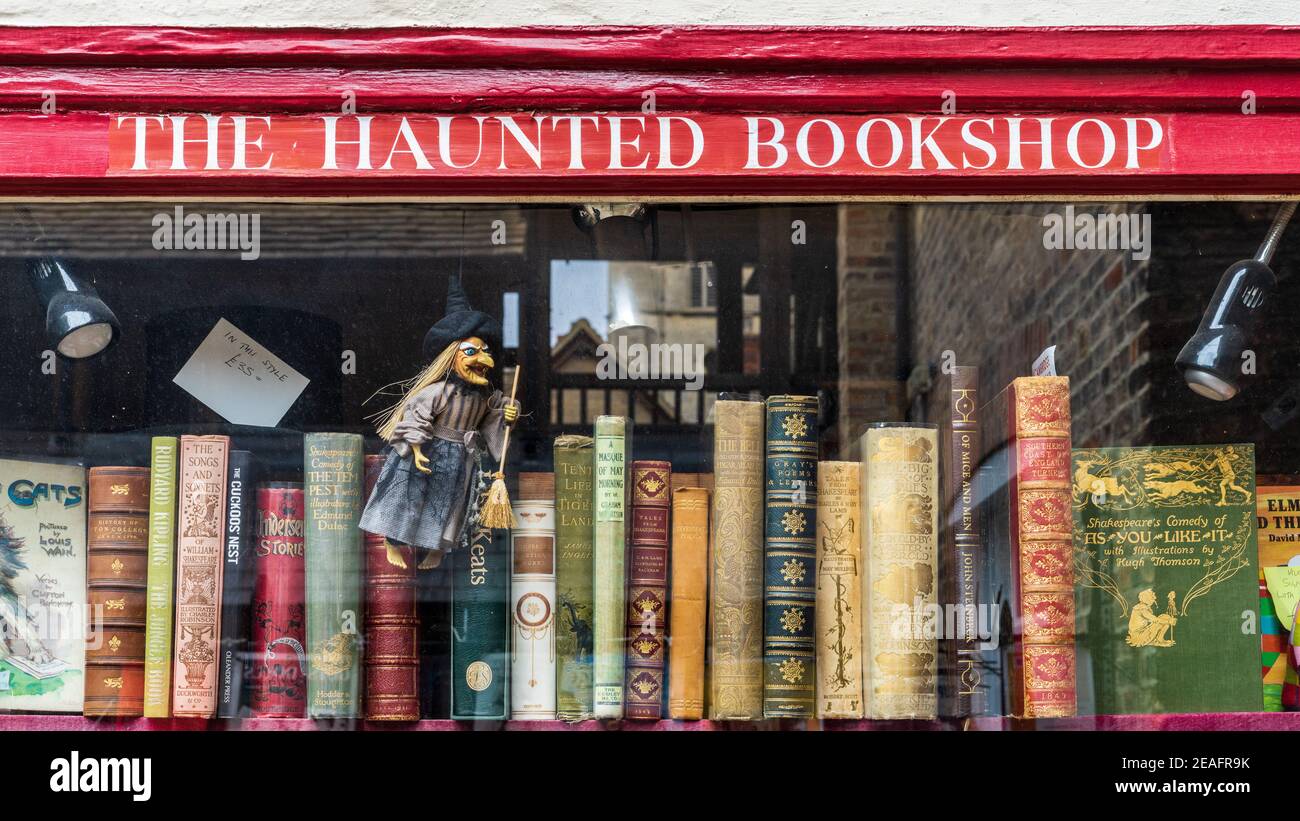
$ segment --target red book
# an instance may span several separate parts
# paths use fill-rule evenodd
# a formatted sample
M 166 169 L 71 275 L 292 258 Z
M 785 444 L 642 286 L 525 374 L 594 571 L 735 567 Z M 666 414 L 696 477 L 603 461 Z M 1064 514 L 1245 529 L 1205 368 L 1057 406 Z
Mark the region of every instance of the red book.
M 641 460 L 631 463 L 632 491 L 631 549 L 628 562 L 627 619 L 628 650 L 625 677 L 625 718 L 657 720 L 662 717 L 666 632 L 671 466 L 669 462 Z
M 1072 489 L 1069 384 L 1068 377 L 1020 377 L 1007 388 L 1009 525 L 1012 591 L 1011 600 L 1013 645 L 1008 669 L 1011 715 L 1030 717 L 1070 717 L 1076 714 Z
M 256 576 L 253 599 L 251 710 L 256 717 L 299 718 L 305 716 L 306 698 L 304 492 L 302 483 L 271 482 L 258 485 L 258 524 L 256 542 Z
M 416 607 L 416 559 L 409 545 L 393 545 L 394 555 L 390 557 L 385 537 L 363 532 L 363 543 L 366 560 L 364 673 L 365 715 L 368 720 L 413 721 L 420 719 L 419 690 L 419 624 Z M 372 455 L 365 458 L 365 498 L 369 498 L 383 464 L 383 456 Z

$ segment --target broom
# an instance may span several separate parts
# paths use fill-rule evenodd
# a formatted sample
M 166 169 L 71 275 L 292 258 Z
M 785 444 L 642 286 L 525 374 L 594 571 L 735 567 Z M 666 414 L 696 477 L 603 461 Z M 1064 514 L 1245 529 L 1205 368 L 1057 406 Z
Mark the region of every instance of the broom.
M 508 528 L 513 525 L 513 516 L 507 488 L 504 478 L 504 469 L 512 426 L 507 427 L 503 442 L 500 464 L 481 512 L 481 523 L 491 529 Z M 516 395 L 520 368 L 516 366 L 513 377 L 510 399 L 513 403 Z

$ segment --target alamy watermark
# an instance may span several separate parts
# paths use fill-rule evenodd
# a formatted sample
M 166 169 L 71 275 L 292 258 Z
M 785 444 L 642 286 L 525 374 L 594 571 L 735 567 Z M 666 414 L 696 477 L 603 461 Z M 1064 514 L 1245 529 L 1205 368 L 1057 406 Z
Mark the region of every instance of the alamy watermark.
M 162 212 L 155 214 L 151 222 L 155 230 L 152 237 L 152 245 L 156 250 L 165 251 L 193 250 L 198 251 L 239 250 L 241 260 L 251 261 L 260 258 L 260 213 L 208 213 L 186 212 L 183 206 L 177 205 L 172 213 Z
M 596 346 L 598 361 L 596 367 L 597 378 L 603 380 L 628 380 L 637 379 L 660 380 L 685 380 L 685 390 L 698 391 L 704 386 L 705 345 L 698 343 L 652 343 L 630 342 L 626 336 L 619 336 L 617 344 L 606 342 Z
M 1050 212 L 1044 215 L 1042 222 L 1044 227 L 1043 247 L 1048 250 L 1128 250 L 1133 260 L 1142 261 L 1149 259 L 1151 251 L 1151 217 L 1149 213 L 1076 213 L 1074 206 L 1065 206 L 1064 213 Z

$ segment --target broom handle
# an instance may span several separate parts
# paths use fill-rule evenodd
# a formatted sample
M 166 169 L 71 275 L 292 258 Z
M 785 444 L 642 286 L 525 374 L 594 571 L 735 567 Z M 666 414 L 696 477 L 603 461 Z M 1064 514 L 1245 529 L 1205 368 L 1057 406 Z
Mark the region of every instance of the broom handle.
M 507 426 L 503 441 L 502 454 L 499 466 L 498 474 L 503 474 L 505 462 L 506 461 L 510 435 L 513 425 Z M 515 400 L 520 369 L 518 365 L 516 365 L 512 381 L 512 388 L 510 398 L 511 403 Z

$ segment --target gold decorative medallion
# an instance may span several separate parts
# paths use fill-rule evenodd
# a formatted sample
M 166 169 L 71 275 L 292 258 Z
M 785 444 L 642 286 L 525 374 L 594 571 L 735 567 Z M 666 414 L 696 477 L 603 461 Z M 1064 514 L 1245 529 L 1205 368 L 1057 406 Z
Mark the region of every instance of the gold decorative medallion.
M 117 651 L 120 647 L 122 643 L 120 639 L 117 635 L 113 635 L 110 639 L 108 643 L 109 648 L 113 651 Z
M 797 584 L 803 581 L 806 575 L 806 569 L 804 564 L 800 561 L 796 559 L 790 559 L 783 564 L 781 572 L 785 581 L 790 584 Z
M 470 689 L 476 692 L 481 692 L 487 689 L 492 682 L 493 678 L 492 670 L 486 662 L 479 660 L 468 665 L 466 669 L 466 682 Z
M 119 677 L 113 678 L 105 678 L 103 681 L 105 686 L 111 689 L 122 689 L 123 685 L 123 677 Z
M 808 430 L 805 415 L 801 413 L 795 413 L 787 416 L 782 422 L 782 428 L 786 436 L 793 438 L 802 438 L 806 435 Z
M 120 574 L 124 568 L 124 564 L 122 562 L 119 558 L 114 558 L 114 559 L 110 566 L 115 574 Z
M 782 516 L 782 525 L 785 531 L 792 535 L 797 535 L 803 532 L 807 523 L 806 518 L 803 512 L 798 510 L 789 510 Z
M 790 633 L 796 633 L 803 629 L 806 623 L 805 616 L 800 608 L 792 608 L 783 611 L 781 622 L 783 629 Z
M 804 670 L 804 665 L 800 660 L 793 658 L 788 658 L 780 664 L 779 668 L 782 678 L 788 683 L 793 684 L 799 681 L 803 678 Z

